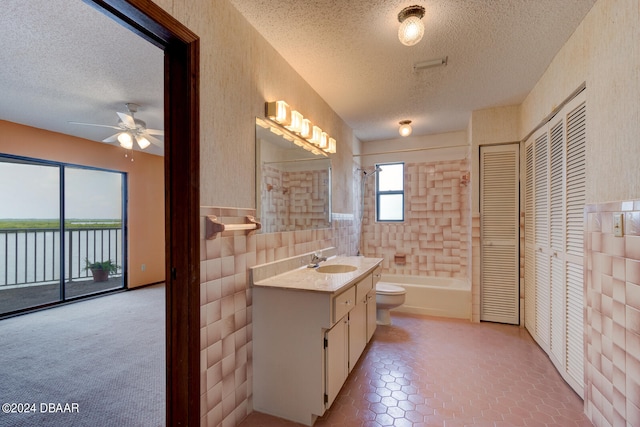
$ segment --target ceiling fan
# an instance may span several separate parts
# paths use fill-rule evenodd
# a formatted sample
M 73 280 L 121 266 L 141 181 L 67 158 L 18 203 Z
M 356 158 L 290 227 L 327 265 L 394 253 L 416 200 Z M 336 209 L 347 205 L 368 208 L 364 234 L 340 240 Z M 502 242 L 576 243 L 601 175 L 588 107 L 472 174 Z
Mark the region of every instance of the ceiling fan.
M 134 117 L 134 114 L 138 111 L 139 105 L 132 103 L 125 103 L 129 114 L 116 112 L 119 118 L 117 126 L 77 122 L 70 121 L 71 124 L 111 128 L 118 130 L 118 132 L 104 139 L 103 142 L 113 142 L 118 141 L 121 146 L 126 149 L 133 149 L 134 140 L 140 148 L 144 150 L 152 143 L 162 148 L 163 143 L 152 135 L 160 136 L 164 136 L 164 131 L 156 129 L 148 129 L 144 121 Z

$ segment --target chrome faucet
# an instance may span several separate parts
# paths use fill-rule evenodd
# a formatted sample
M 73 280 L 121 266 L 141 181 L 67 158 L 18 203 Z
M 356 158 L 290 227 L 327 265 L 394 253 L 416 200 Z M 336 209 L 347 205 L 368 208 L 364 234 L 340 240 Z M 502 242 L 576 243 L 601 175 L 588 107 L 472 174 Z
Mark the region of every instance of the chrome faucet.
M 314 268 L 319 266 L 319 263 L 327 260 L 327 257 L 323 257 L 321 251 L 317 251 L 312 254 L 310 264 L 307 266 L 310 268 Z

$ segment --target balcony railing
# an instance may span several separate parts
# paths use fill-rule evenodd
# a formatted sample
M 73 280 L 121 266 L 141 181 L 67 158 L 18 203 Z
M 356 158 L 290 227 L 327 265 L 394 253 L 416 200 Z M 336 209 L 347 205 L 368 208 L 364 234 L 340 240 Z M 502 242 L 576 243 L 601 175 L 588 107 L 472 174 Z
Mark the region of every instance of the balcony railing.
M 64 233 L 64 267 L 62 267 L 60 253 L 60 229 L 0 229 L 0 287 L 7 286 L 60 281 L 61 267 L 65 272 L 64 277 L 66 281 L 89 278 L 92 272 L 85 270 L 86 260 L 93 261 L 111 260 L 120 266 L 117 273 L 121 275 L 122 255 L 122 232 L 121 228 L 93 227 L 95 228 L 67 229 Z

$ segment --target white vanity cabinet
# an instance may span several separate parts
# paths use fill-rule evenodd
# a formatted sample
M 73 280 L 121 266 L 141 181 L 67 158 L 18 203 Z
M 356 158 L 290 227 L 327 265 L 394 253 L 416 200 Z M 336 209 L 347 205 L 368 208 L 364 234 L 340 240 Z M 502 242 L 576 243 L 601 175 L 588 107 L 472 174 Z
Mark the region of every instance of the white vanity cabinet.
M 372 287 L 369 291 L 366 296 L 366 326 L 367 342 L 369 342 L 373 335 L 377 326 L 376 305 L 376 284 L 380 281 L 382 269 L 381 265 L 377 265 L 372 274 Z
M 373 271 L 379 262 L 366 266 L 360 275 L 349 275 L 346 284 L 334 292 L 324 292 L 305 289 L 284 288 L 275 286 L 253 286 L 253 408 L 257 411 L 266 413 L 311 426 L 331 405 L 342 387 L 350 371 L 361 355 L 370 339 L 368 321 L 368 296 L 373 289 Z M 308 274 L 315 273 L 312 269 Z

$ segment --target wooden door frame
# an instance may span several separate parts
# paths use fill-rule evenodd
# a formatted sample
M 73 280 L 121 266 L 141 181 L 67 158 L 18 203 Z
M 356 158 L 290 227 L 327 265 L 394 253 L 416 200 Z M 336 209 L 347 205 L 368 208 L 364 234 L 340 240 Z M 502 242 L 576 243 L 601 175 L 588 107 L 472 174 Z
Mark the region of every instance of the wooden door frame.
M 199 204 L 199 38 L 187 28 L 158 6 L 148 0 L 84 0 L 90 5 L 165 51 L 164 79 L 165 169 L 165 245 L 166 265 L 165 269 L 166 291 L 166 426 L 196 426 L 200 424 L 200 283 Z

